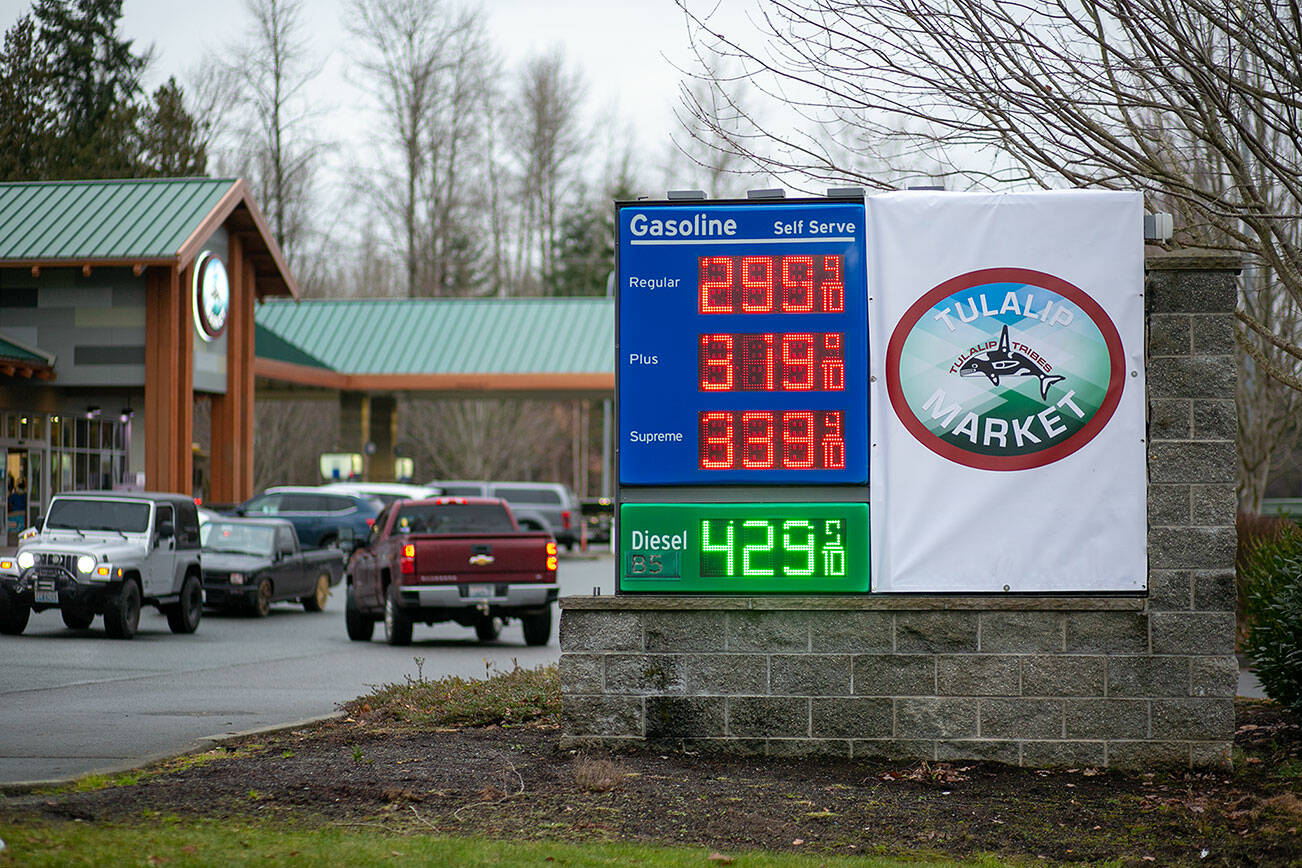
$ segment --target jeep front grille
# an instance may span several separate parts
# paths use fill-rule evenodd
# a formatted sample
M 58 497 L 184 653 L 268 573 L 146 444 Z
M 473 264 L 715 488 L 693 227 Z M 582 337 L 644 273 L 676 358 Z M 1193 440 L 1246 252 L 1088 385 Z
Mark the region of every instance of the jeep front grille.
M 75 554 L 65 554 L 37 553 L 35 556 L 35 564 L 38 566 L 50 566 L 59 567 L 70 572 L 74 570 L 79 556 Z

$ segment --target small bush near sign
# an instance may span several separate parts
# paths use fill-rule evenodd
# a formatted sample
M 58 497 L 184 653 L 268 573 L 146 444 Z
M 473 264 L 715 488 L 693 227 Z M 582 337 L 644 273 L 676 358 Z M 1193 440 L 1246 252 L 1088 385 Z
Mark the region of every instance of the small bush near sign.
M 1291 527 L 1272 538 L 1265 538 L 1252 548 L 1241 565 L 1247 638 L 1244 649 L 1253 662 L 1254 671 L 1268 694 L 1279 703 L 1296 714 L 1302 714 L 1302 530 Z

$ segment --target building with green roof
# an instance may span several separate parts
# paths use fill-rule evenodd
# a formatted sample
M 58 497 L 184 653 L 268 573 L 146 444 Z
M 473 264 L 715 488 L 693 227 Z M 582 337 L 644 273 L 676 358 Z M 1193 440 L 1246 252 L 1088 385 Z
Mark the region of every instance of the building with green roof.
M 8 487 L 25 494 L 26 507 L 5 514 L 7 543 L 42 510 L 54 493 L 66 490 L 143 487 L 188 493 L 194 490 L 192 432 L 195 394 L 212 398 L 212 487 L 215 496 L 239 498 L 252 486 L 254 302 L 274 296 L 298 297 L 295 282 L 245 183 L 238 179 L 183 178 L 0 183 L 0 459 Z

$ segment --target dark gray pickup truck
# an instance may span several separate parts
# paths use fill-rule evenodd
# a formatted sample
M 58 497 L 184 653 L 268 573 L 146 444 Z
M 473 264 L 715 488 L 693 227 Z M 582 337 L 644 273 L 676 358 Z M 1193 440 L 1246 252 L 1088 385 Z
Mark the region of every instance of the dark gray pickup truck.
M 308 612 L 321 611 L 327 603 L 331 588 L 341 580 L 344 567 L 344 553 L 336 548 L 300 550 L 294 525 L 287 520 L 270 518 L 255 519 L 217 518 L 206 523 L 202 529 L 202 550 L 203 584 L 207 606 L 217 608 L 244 609 L 262 617 L 267 615 L 273 602 L 291 600 L 300 602 Z

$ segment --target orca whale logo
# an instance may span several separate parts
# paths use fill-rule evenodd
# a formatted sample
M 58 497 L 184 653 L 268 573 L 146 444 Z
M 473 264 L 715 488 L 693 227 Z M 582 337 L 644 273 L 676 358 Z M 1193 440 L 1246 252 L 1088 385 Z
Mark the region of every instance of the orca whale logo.
M 959 370 L 959 375 L 965 377 L 986 376 L 994 387 L 1000 385 L 1001 378 L 1030 376 L 1039 378 L 1041 400 L 1047 400 L 1048 390 L 1052 384 L 1064 381 L 1064 376 L 1051 375 L 1042 369 L 1023 353 L 1010 350 L 1009 327 L 1004 324 L 997 348 L 977 355 L 966 361 Z
M 1109 422 L 1125 388 L 1125 358 L 1119 333 L 1105 310 L 1088 293 L 1059 277 L 1035 270 L 1011 267 L 982 269 L 957 275 L 922 293 L 893 326 L 884 359 L 887 396 L 896 418 L 918 443 L 945 459 L 974 469 L 994 471 L 1028 470 L 1056 462 L 1085 447 Z

